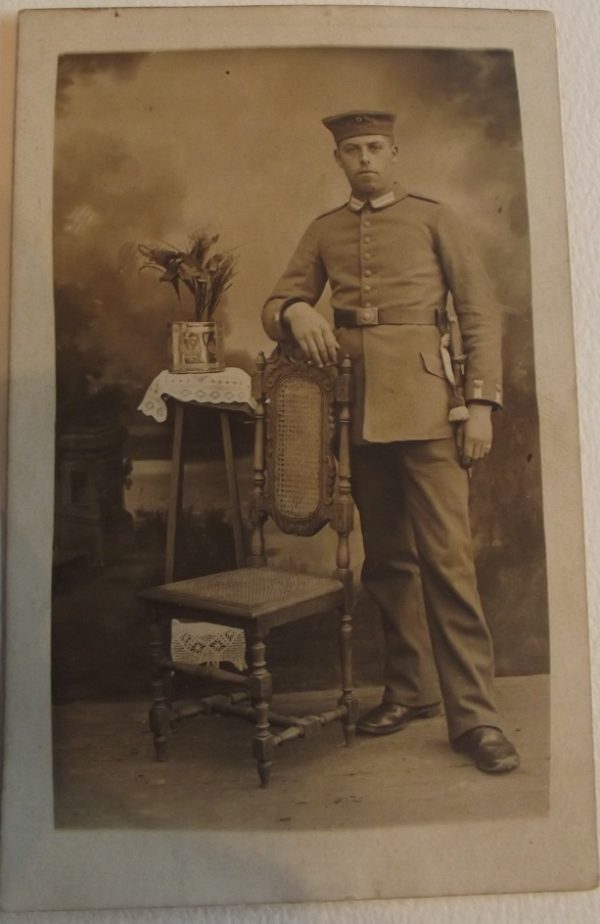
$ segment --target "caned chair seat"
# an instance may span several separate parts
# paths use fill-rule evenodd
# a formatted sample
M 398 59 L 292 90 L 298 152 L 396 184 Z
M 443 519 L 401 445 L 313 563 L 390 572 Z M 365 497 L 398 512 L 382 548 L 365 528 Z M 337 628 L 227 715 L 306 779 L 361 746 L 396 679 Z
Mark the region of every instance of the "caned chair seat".
M 203 619 L 208 622 L 223 623 L 225 616 L 233 626 L 244 628 L 257 620 L 265 630 L 331 608 L 331 610 L 344 604 L 344 587 L 341 581 L 331 577 L 279 570 L 268 567 L 238 569 L 179 581 L 142 592 L 141 596 L 156 603 L 181 608 L 178 618 L 185 619 L 187 609 L 191 620 Z

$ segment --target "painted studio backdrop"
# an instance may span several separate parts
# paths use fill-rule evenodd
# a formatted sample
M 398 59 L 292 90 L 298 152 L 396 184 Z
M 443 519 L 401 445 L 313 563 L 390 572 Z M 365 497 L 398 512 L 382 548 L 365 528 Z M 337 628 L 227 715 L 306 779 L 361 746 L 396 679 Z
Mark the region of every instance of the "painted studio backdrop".
M 56 700 L 148 697 L 149 658 L 137 590 L 162 582 L 172 422 L 158 423 L 136 410 L 152 380 L 167 364 L 167 324 L 192 311 L 183 292 L 181 309 L 172 288 L 142 266 L 138 244 L 185 248 L 191 234 L 207 229 L 220 235 L 219 245 L 238 254 L 236 277 L 217 315 L 225 322 L 227 364 L 251 371 L 257 351 L 272 349 L 260 325 L 260 309 L 310 220 L 347 199 L 346 181 L 333 160 L 331 137 L 321 124 L 321 117 L 360 106 L 393 110 L 398 113 L 399 181 L 407 190 L 448 202 L 471 226 L 490 274 L 504 318 L 505 409 L 494 416 L 495 444 L 491 457 L 476 469 L 472 479 L 472 516 L 481 593 L 495 643 L 498 674 L 544 674 L 549 666 L 543 524 L 532 330 L 527 205 L 516 76 L 511 53 L 427 50 L 287 49 L 67 56 L 60 59 L 57 87 L 54 206 L 54 250 L 57 376 L 57 478 L 53 621 L 53 681 Z M 218 418 L 198 410 L 188 427 L 184 514 L 176 567 L 180 578 L 234 565 Z M 273 639 L 273 666 L 280 689 L 337 685 L 336 629 L 313 622 Z M 92 523 L 84 539 L 73 527 L 72 508 L 86 491 L 85 472 L 76 475 L 71 464 L 82 425 L 109 472 L 103 491 L 113 498 L 111 523 Z M 362 596 L 356 612 L 356 678 L 359 683 L 379 683 L 382 651 L 377 614 Z M 242 414 L 231 419 L 242 495 L 250 488 L 251 428 Z M 269 533 L 274 558 L 282 562 L 299 553 Z M 319 663 L 309 675 L 303 668 L 298 646 Z M 358 521 L 352 549 L 358 577 L 361 549 Z

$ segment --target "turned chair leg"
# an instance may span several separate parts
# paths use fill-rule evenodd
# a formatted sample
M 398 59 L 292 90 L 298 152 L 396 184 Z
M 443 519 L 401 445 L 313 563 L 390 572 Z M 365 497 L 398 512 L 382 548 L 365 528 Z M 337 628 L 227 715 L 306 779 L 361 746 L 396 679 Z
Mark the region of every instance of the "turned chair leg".
M 153 701 L 149 714 L 150 727 L 153 734 L 156 759 L 161 762 L 167 760 L 167 746 L 171 723 L 170 718 L 169 700 L 170 696 L 170 675 L 169 668 L 164 666 L 169 654 L 166 650 L 165 639 L 165 628 L 156 610 L 152 607 L 150 626 L 150 644 L 154 670 L 152 683 Z
M 253 739 L 253 755 L 256 759 L 260 784 L 263 788 L 268 787 L 274 749 L 273 738 L 270 732 L 269 717 L 269 711 L 272 695 L 272 680 L 271 675 L 267 669 L 265 656 L 266 648 L 263 639 L 254 639 L 248 647 L 250 667 L 249 685 L 251 700 L 256 713 L 256 720 L 255 733 Z
M 343 731 L 346 745 L 349 746 L 354 736 L 356 725 L 357 703 L 353 698 L 352 661 L 352 615 L 348 612 L 344 612 L 341 617 L 339 628 L 339 639 L 342 681 L 342 693 L 339 702 L 347 709 L 342 719 Z

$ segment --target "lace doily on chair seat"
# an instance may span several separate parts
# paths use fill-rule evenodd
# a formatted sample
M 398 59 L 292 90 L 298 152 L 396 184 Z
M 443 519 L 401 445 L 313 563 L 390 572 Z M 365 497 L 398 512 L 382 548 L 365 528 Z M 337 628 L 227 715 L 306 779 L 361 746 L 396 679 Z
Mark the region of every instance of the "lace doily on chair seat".
M 171 653 L 173 661 L 184 663 L 217 667 L 224 662 L 229 662 L 242 672 L 246 667 L 245 635 L 242 630 L 230 627 L 224 627 L 207 623 L 188 623 L 172 620 Z

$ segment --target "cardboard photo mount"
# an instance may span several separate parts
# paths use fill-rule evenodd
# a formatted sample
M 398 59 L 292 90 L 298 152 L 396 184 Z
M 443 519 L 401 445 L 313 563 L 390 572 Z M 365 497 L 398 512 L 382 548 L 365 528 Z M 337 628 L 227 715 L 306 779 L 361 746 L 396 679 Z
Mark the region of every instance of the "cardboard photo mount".
M 588 645 L 576 393 L 556 51 L 552 17 L 545 13 L 358 7 L 267 7 L 28 11 L 20 15 L 11 322 L 9 485 L 7 570 L 5 767 L 3 784 L 2 906 L 13 910 L 144 907 L 448 895 L 593 888 L 597 882 Z M 513 51 L 519 86 L 530 223 L 537 394 L 540 418 L 551 643 L 551 790 L 548 816 L 506 821 L 414 826 L 354 831 L 258 832 L 96 831 L 56 831 L 53 819 L 50 663 L 50 620 L 54 474 L 54 327 L 52 281 L 52 157 L 57 57 L 61 54 L 301 46 L 328 47 L 504 48 Z

